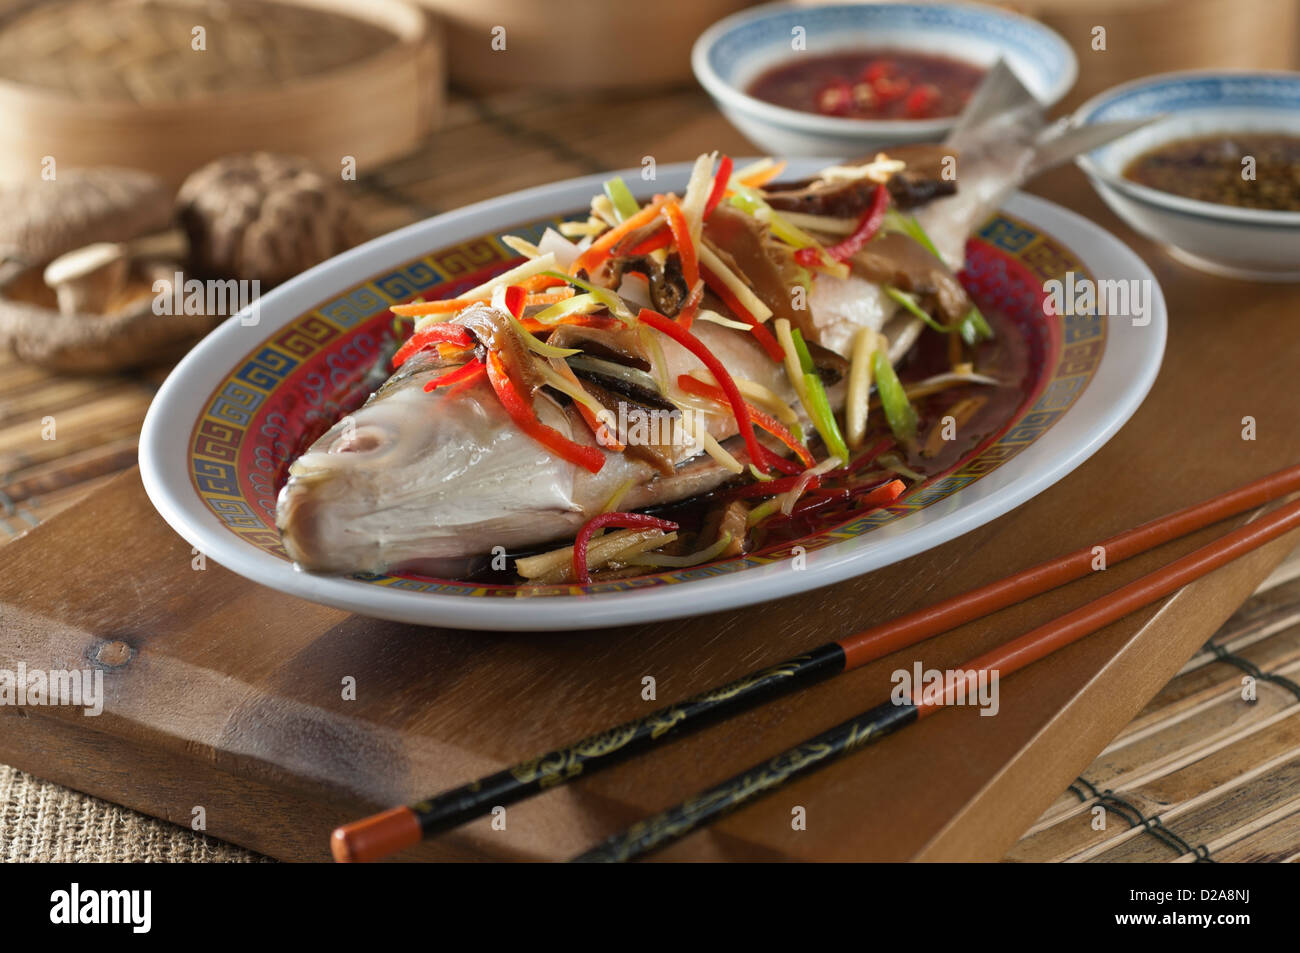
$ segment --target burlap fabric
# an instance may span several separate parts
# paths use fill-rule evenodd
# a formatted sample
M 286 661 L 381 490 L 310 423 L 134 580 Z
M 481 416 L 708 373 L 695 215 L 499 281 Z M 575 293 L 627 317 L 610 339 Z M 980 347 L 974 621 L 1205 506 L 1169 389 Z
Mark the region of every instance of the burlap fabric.
M 0 765 L 0 862 L 270 862 L 268 858 L 186 829 L 36 778 L 10 767 Z

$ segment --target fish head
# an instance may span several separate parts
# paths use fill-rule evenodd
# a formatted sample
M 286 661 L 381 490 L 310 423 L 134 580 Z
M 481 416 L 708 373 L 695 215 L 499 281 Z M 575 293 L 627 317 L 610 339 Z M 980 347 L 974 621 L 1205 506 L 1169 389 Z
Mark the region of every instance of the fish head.
M 540 522 L 554 522 L 557 535 L 574 523 L 574 468 L 513 427 L 488 384 L 481 379 L 448 399 L 444 389 L 426 393 L 423 385 L 447 369 L 438 367 L 393 378 L 362 407 L 339 421 L 294 462 L 277 501 L 277 523 L 287 554 L 302 568 L 318 572 L 384 571 L 406 567 L 441 575 L 464 575 L 467 565 L 499 545 L 511 549 Z M 559 416 L 558 408 L 538 411 Z

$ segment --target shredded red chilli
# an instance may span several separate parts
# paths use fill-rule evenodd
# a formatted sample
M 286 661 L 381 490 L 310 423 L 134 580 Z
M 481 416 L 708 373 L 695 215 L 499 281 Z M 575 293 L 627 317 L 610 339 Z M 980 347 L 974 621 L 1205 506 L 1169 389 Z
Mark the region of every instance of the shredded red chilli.
M 485 372 L 485 365 L 478 359 L 474 358 L 462 366 L 429 381 L 424 386 L 424 392 L 430 392 L 441 387 L 453 385 L 472 380 Z
M 748 407 L 732 377 L 720 360 L 697 338 L 689 331 L 661 314 L 648 309 L 642 309 L 637 317 L 639 321 L 671 337 L 703 362 L 725 394 L 752 462 L 764 474 L 769 470 L 768 455 L 757 439 Z
M 521 318 L 527 298 L 527 291 L 521 285 L 511 285 L 504 291 L 504 305 L 511 315 L 516 318 Z
M 733 168 L 733 162 L 729 156 L 722 155 L 714 182 L 703 211 L 703 217 L 706 221 L 722 199 L 729 183 Z
M 883 223 L 890 199 L 888 190 L 884 184 L 878 184 L 875 189 L 871 203 L 862 215 L 854 231 L 840 242 L 826 248 L 827 253 L 841 263 L 849 259 L 876 235 Z
M 448 343 L 457 347 L 468 348 L 473 347 L 475 342 L 470 332 L 461 325 L 448 323 L 435 325 L 412 335 L 398 350 L 393 357 L 392 366 L 396 369 L 412 356 L 425 348 L 440 343 Z
M 487 355 L 487 370 L 488 378 L 500 402 L 519 429 L 553 453 L 569 462 L 595 473 L 603 467 L 605 460 L 604 454 L 598 448 L 577 443 L 541 421 L 533 408 L 519 393 L 505 371 L 504 365 L 495 351 L 489 351 Z

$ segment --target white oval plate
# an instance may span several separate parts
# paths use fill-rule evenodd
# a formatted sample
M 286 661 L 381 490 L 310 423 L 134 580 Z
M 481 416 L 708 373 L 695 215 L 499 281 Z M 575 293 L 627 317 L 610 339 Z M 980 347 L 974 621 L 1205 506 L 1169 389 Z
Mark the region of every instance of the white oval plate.
M 1166 312 L 1158 284 L 1144 262 L 1110 234 L 1076 214 L 1034 197 L 1016 193 L 1002 213 L 1071 253 L 1095 279 L 1141 280 L 1150 294 L 1149 323 L 1139 326 L 1125 316 L 1093 318 L 1104 331 L 1104 351 L 1066 400 L 1046 392 L 1027 412 L 1040 411 L 1050 423 L 1021 438 L 1013 454 L 923 503 L 891 511 L 880 525 L 809 548 L 798 570 L 790 559 L 740 560 L 731 568 L 691 570 L 663 583 L 627 581 L 527 598 L 484 594 L 462 584 L 432 585 L 389 577 L 356 578 L 305 574 L 275 552 L 273 533 L 241 497 L 250 492 L 234 469 L 218 462 L 228 449 L 205 461 L 196 457 L 200 424 L 238 442 L 238 422 L 248 415 L 217 392 L 253 405 L 277 385 L 245 373 L 264 369 L 245 362 L 305 315 L 326 313 L 337 335 L 416 291 L 396 287 L 421 268 L 416 262 L 434 250 L 585 208 L 607 175 L 596 175 L 531 189 L 448 213 L 381 237 L 311 269 L 267 294 L 258 303 L 258 322 L 250 327 L 246 311 L 233 316 L 193 349 L 162 385 L 146 417 L 140 445 L 141 471 L 148 495 L 164 519 L 189 543 L 224 566 L 256 582 L 305 599 L 375 617 L 416 624 L 504 630 L 562 630 L 630 624 L 701 614 L 801 593 L 883 567 L 953 539 L 1005 513 L 1050 487 L 1092 455 L 1129 419 L 1145 397 L 1159 370 L 1166 334 Z M 682 189 L 690 172 L 687 165 L 660 168 L 655 190 Z M 807 176 L 826 164 L 823 159 L 791 162 L 790 176 Z M 279 362 L 295 351 L 279 341 L 269 352 Z M 261 485 L 261 508 L 267 510 L 275 489 Z

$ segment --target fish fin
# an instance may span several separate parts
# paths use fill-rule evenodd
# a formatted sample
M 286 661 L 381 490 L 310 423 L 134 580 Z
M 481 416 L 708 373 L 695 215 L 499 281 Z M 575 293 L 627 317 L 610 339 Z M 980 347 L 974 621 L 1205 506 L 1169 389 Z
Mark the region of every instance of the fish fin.
M 1146 126 L 1161 118 L 1155 116 L 1099 123 L 1077 124 L 1070 119 L 1063 119 L 1045 129 L 1037 139 L 1034 156 L 1025 173 L 1029 177 Z
M 1041 112 L 1042 106 L 1007 63 L 1000 57 L 989 69 L 946 140 L 955 145 L 971 134 L 978 132 L 982 137 L 990 125 L 1007 122 L 1009 114 L 1021 115 Z

